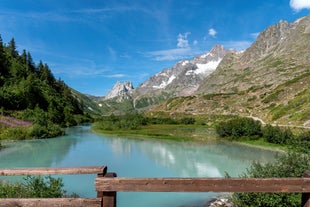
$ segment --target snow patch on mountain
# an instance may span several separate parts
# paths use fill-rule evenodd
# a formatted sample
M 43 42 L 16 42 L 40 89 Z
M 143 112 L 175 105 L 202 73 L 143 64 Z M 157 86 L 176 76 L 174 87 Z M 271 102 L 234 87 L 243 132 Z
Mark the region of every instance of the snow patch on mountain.
M 168 81 L 164 81 L 158 86 L 153 86 L 153 88 L 158 89 L 163 89 L 164 88 L 172 82 L 176 77 L 175 75 L 171 75 L 173 76 L 169 77 Z
M 211 61 L 204 64 L 196 63 L 197 68 L 193 70 L 188 70 L 185 75 L 194 75 L 192 74 L 200 75 L 198 74 L 202 75 L 206 75 L 209 74 L 215 70 L 221 61 L 223 59 L 219 59 L 216 61 Z
M 184 66 L 188 64 L 189 62 L 190 64 L 189 60 L 186 60 L 182 62 L 182 66 Z

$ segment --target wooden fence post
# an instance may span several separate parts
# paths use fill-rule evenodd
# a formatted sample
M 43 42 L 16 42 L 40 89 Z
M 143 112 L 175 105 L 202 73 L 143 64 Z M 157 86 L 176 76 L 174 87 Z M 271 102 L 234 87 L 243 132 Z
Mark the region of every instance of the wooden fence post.
M 102 169 L 104 170 L 96 175 L 98 176 L 96 177 L 104 177 L 106 175 L 107 171 L 107 167 L 106 167 Z M 102 192 L 97 191 L 97 198 L 102 198 L 103 195 Z
M 117 192 L 116 191 L 112 191 L 110 192 L 102 192 L 102 206 L 105 207 L 116 207 Z M 113 179 L 115 177 L 117 177 L 117 174 L 112 172 L 108 172 L 110 173 L 106 173 L 104 177 L 110 178 Z
M 308 192 L 306 193 L 302 193 L 302 202 L 301 207 L 310 207 L 310 193 Z M 305 171 L 303 175 L 303 177 L 308 178 L 310 178 L 310 171 Z

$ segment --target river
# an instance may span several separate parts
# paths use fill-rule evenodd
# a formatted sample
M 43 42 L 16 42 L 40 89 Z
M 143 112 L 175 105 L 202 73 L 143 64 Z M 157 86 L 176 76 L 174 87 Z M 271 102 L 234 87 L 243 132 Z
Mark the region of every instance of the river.
M 237 176 L 245 170 L 255 159 L 264 162 L 271 161 L 276 153 L 268 150 L 259 149 L 236 144 L 220 142 L 216 143 L 203 144 L 184 142 L 175 142 L 144 139 L 131 139 L 105 136 L 96 134 L 90 131 L 90 126 L 79 126 L 66 129 L 66 136 L 49 139 L 33 140 L 13 142 L 7 143 L 7 147 L 0 151 L 0 167 L 58 167 L 81 166 L 108 166 L 108 171 L 117 173 L 118 177 L 223 177 L 227 171 L 231 176 Z M 217 194 L 213 193 L 118 193 L 118 206 L 123 207 L 128 206 L 143 207 L 141 206 L 156 207 L 183 207 L 187 206 L 196 207 L 202 206 Z M 65 184 L 65 189 L 70 193 L 74 192 L 78 194 L 82 197 L 96 197 L 96 193 L 94 189 L 94 183 L 95 175 L 66 175 L 62 177 Z M 8 178 L 14 180 L 19 178 Z

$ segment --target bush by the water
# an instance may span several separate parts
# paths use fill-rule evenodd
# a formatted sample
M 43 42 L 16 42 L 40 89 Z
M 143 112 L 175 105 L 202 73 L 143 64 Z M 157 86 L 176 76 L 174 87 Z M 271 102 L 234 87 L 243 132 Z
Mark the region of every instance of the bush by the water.
M 221 137 L 229 137 L 236 140 L 243 136 L 254 137 L 261 136 L 262 132 L 261 131 L 261 123 L 250 118 L 243 118 L 239 117 L 239 118 L 232 119 L 227 121 L 221 122 L 216 126 L 216 130 L 217 134 Z
M 294 139 L 291 139 L 289 143 L 292 148 L 299 152 L 304 153 L 309 153 L 310 151 L 310 131 L 306 132 L 304 132 L 294 137 Z
M 146 125 L 146 119 L 141 115 L 137 113 L 132 113 L 134 114 L 127 114 L 123 116 L 116 116 L 112 114 L 111 116 L 102 118 L 99 120 L 97 120 L 94 126 L 94 128 L 102 130 L 110 131 L 122 129 L 125 130 L 134 130 L 139 129 L 142 125 Z
M 64 134 L 64 131 L 59 125 L 51 123 L 48 125 L 43 125 L 35 124 L 31 126 L 27 126 L 21 127 L 23 126 L 17 127 L 0 127 L 1 131 L 0 132 L 0 140 L 3 139 L 8 139 L 21 140 L 37 138 L 47 138 L 59 136 Z
M 246 171 L 241 177 L 248 178 L 248 177 L 257 178 L 269 178 L 276 177 L 274 178 L 287 177 L 302 177 L 303 173 L 307 170 L 309 170 L 310 162 L 310 156 L 308 151 L 308 154 L 304 154 L 293 152 L 288 153 L 277 157 L 275 161 L 271 163 L 262 164 L 258 162 L 254 162 Z M 301 206 L 301 193 L 234 193 L 232 197 L 233 202 L 239 207 L 288 207 L 286 206 L 294 207 Z
M 10 183 L 3 181 L 0 182 L 0 198 L 54 198 L 67 197 L 66 192 L 63 188 L 64 186 L 63 182 L 61 178 L 54 178 L 50 176 L 44 176 L 46 177 L 38 176 L 27 176 L 24 180 L 26 181 L 19 183 Z
M 120 116 L 111 115 L 106 117 L 104 117 L 96 121 L 94 125 L 94 128 L 101 130 L 111 131 L 116 130 L 136 130 L 141 128 L 142 126 L 156 124 L 174 124 L 172 125 L 182 124 L 186 125 L 195 124 L 196 121 L 195 118 L 190 117 L 186 117 L 179 119 L 174 119 L 169 117 L 167 118 L 150 117 L 146 117 L 141 114 L 137 113 L 130 113 Z
M 294 138 L 293 137 L 293 134 L 290 129 L 282 129 L 278 126 L 273 126 L 269 124 L 268 124 L 262 129 L 263 135 L 263 136 L 267 142 L 271 143 L 280 144 L 288 144 L 290 139 Z
M 304 151 L 307 147 L 309 150 L 310 136 L 310 132 L 295 136 L 289 128 L 282 128 L 278 126 L 273 126 L 269 124 L 262 126 L 261 123 L 250 118 L 243 118 L 239 117 L 231 120 L 221 122 L 217 124 L 216 129 L 217 134 L 221 137 L 235 140 L 239 140 L 245 137 L 252 139 L 256 139 L 263 138 L 267 142 L 276 144 L 291 145 L 302 147 Z

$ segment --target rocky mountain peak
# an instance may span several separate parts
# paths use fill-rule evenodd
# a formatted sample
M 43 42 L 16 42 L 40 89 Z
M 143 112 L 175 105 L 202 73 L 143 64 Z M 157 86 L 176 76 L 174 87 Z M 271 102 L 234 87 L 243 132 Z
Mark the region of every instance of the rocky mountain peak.
M 286 21 L 282 20 L 281 20 L 276 24 L 271 26 L 266 29 L 259 34 L 256 40 L 251 47 L 247 49 L 243 55 L 242 60 L 245 63 L 251 62 L 256 60 L 256 59 L 269 54 L 269 53 L 274 51 L 275 47 L 279 47 L 279 44 L 286 41 L 286 40 L 289 35 L 294 29 L 298 23 L 294 22 L 295 23 L 290 23 Z
M 256 40 L 247 50 L 242 53 L 235 53 L 227 54 L 215 71 L 200 84 L 197 94 L 226 93 L 235 93 L 248 90 L 252 87 L 265 89 L 264 93 L 274 90 L 279 85 L 292 78 L 304 73 L 305 71 L 309 70 L 310 59 L 309 46 L 309 39 L 310 37 L 307 32 L 310 24 L 310 14 L 308 16 L 297 20 L 291 23 L 281 20 L 276 24 L 269 27 L 260 33 Z
M 224 47 L 223 45 L 215 45 L 210 51 L 204 54 L 198 56 L 193 59 L 194 61 L 198 61 L 206 63 L 206 62 L 213 61 L 221 60 L 226 54 L 228 52 Z
M 133 83 L 129 81 L 121 82 L 119 81 L 114 85 L 113 89 L 105 96 L 106 101 L 108 99 L 116 98 L 115 97 L 119 98 L 123 98 L 130 95 L 134 88 L 132 84 Z
M 152 94 L 152 97 L 157 96 L 162 96 L 162 94 L 165 94 L 165 98 L 170 97 L 178 96 L 191 95 L 196 91 L 201 81 L 215 70 L 221 61 L 228 51 L 221 45 L 216 45 L 208 52 L 197 56 L 190 60 L 183 60 L 178 62 L 171 68 L 165 69 L 156 74 L 140 85 L 135 91 L 136 94 L 139 94 L 139 97 L 144 96 L 148 96 L 148 94 Z

